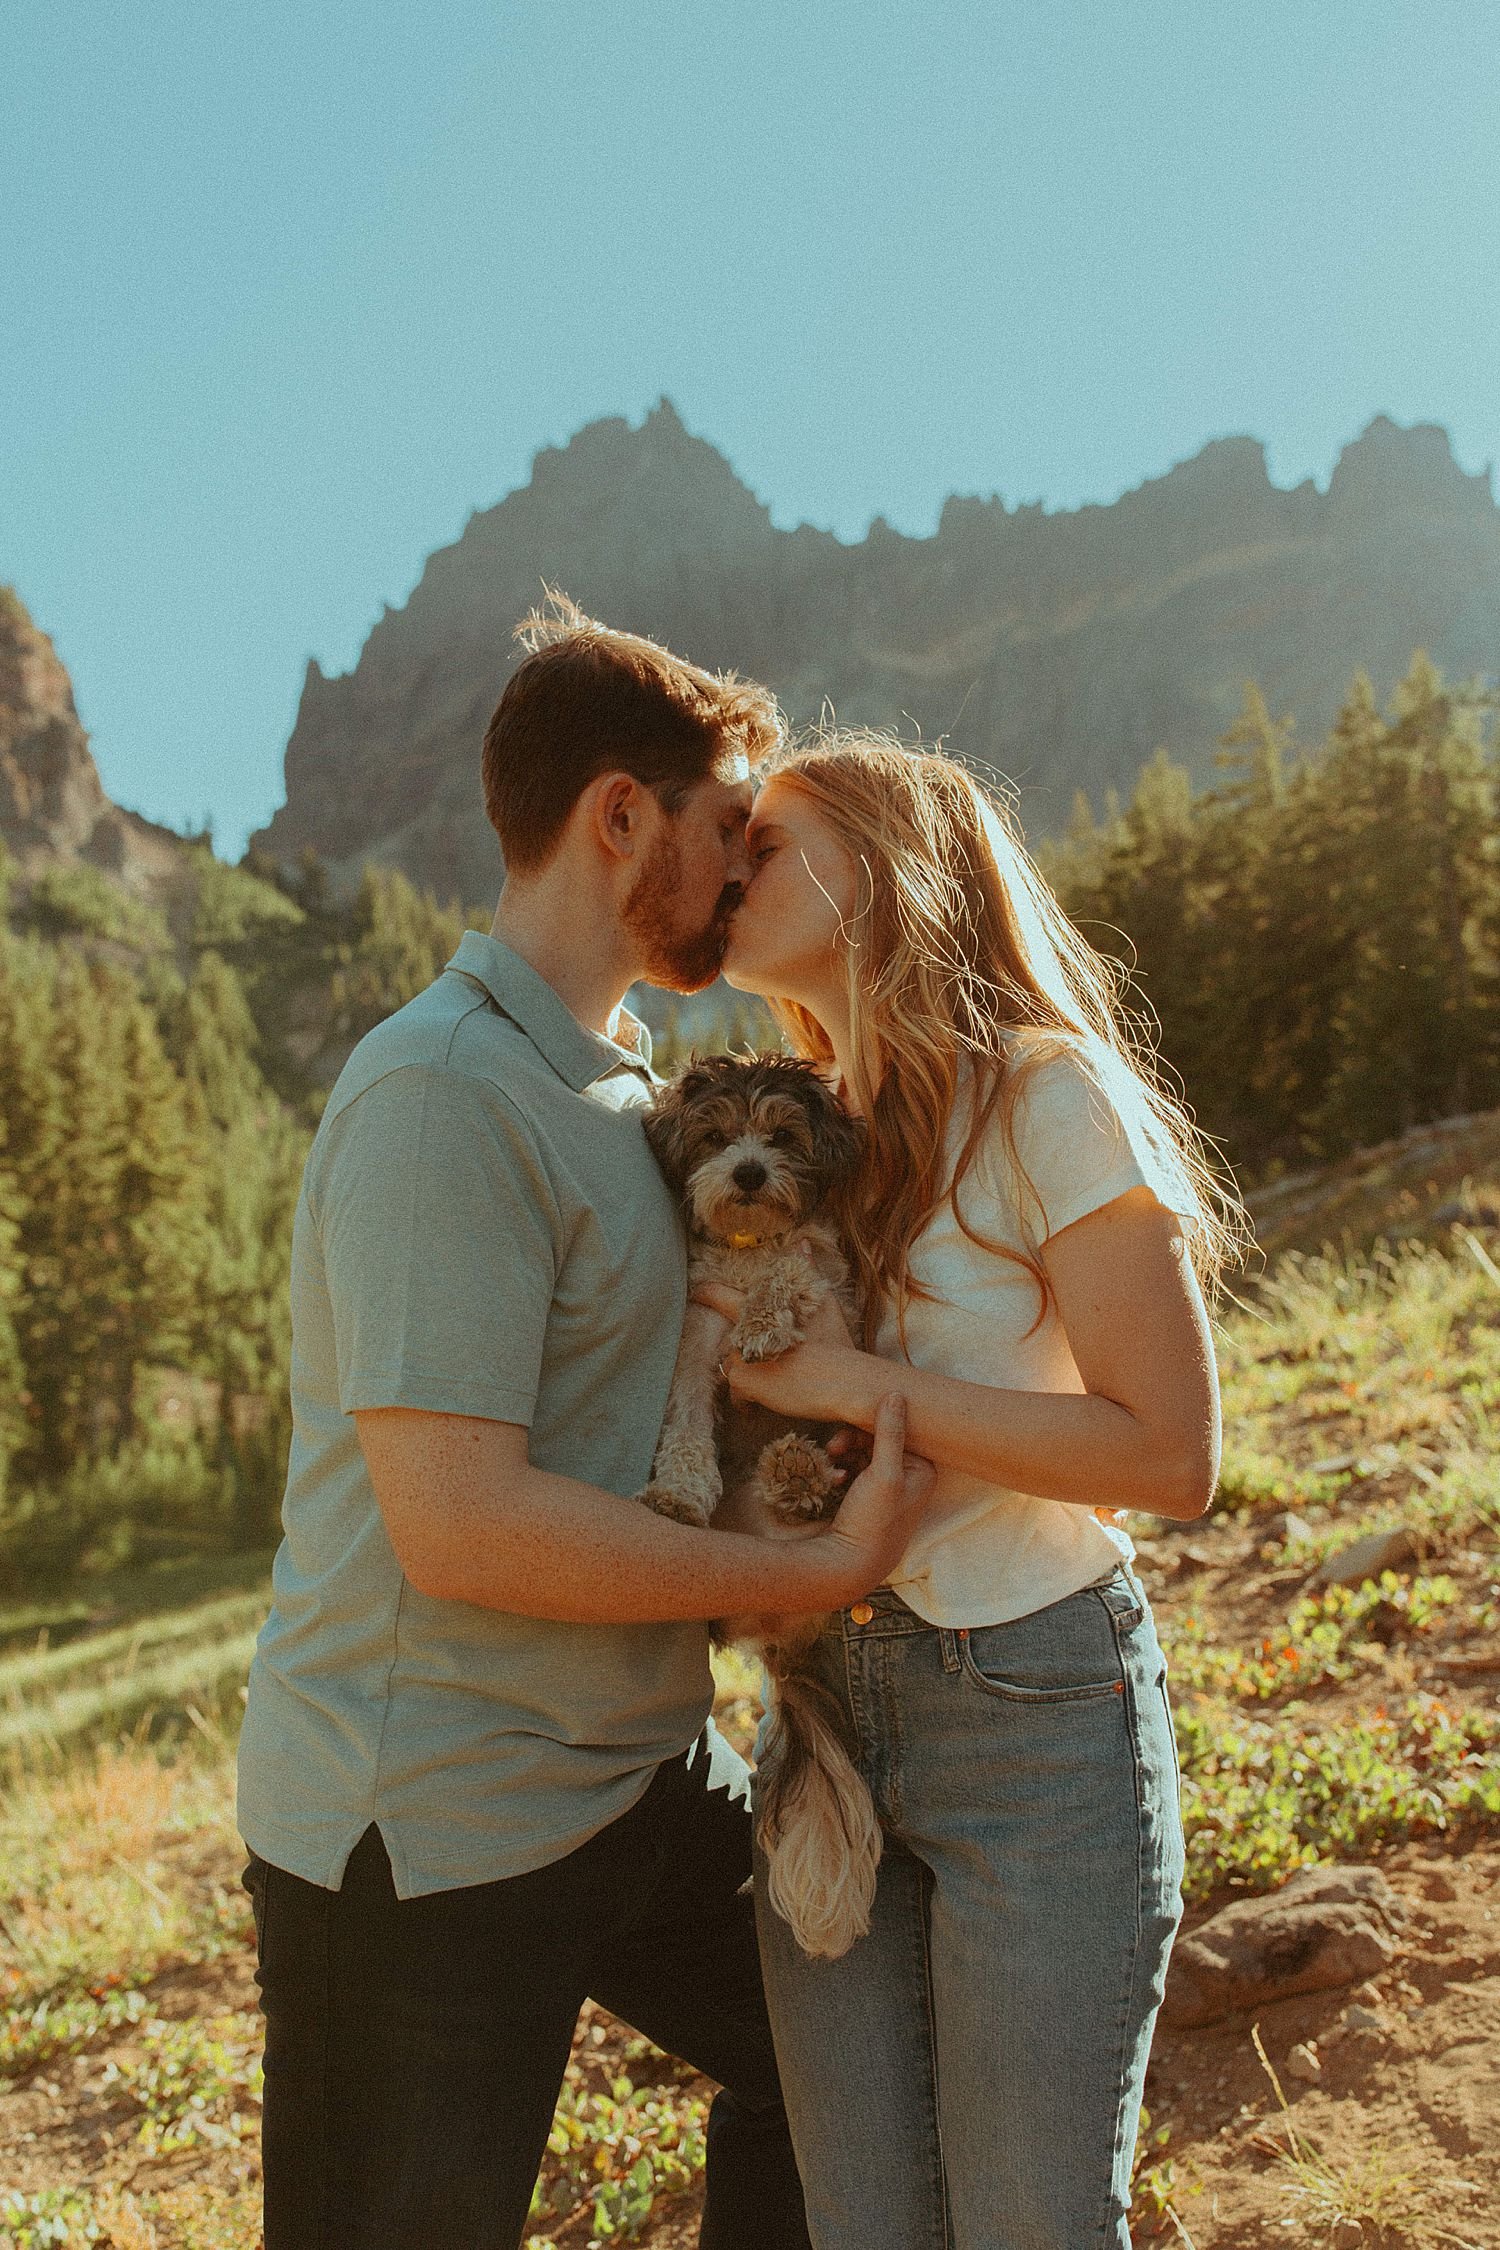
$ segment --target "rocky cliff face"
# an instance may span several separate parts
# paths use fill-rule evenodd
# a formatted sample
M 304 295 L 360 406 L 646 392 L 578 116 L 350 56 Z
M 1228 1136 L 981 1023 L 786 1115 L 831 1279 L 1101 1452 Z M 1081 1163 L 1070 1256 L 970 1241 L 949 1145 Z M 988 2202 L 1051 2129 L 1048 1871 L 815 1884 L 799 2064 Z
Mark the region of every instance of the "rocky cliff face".
M 1459 471 L 1442 430 L 1376 421 L 1342 455 L 1328 490 L 1274 487 L 1258 442 L 1228 438 L 1108 506 L 1054 514 L 969 497 L 949 500 L 934 537 L 904 538 L 879 521 L 852 546 L 807 526 L 783 533 L 714 448 L 689 434 L 665 401 L 638 430 L 611 419 L 536 457 L 530 484 L 471 520 L 460 540 L 431 557 L 407 606 L 381 618 L 351 675 L 331 680 L 311 665 L 286 760 L 287 803 L 258 841 L 287 862 L 311 846 L 346 878 L 369 856 L 393 863 L 440 894 L 478 903 L 494 893 L 500 866 L 479 802 L 478 751 L 484 725 L 516 657 L 510 630 L 546 581 L 560 584 L 599 616 L 657 636 L 699 661 L 764 678 L 799 722 L 831 703 L 840 720 L 947 734 L 954 749 L 1015 781 L 1033 834 L 1061 826 L 1076 789 L 1129 788 L 1141 763 L 1162 744 L 1204 780 L 1249 676 L 1316 741 L 1359 665 L 1386 689 L 1420 643 L 1457 677 L 1500 664 L 1500 516 L 1487 479 Z
M 171 833 L 113 804 L 105 794 L 75 706 L 69 678 L 52 645 L 11 590 L 0 587 L 0 841 L 25 877 L 52 866 L 86 863 L 103 870 L 139 896 L 153 896 L 180 867 L 181 847 Z

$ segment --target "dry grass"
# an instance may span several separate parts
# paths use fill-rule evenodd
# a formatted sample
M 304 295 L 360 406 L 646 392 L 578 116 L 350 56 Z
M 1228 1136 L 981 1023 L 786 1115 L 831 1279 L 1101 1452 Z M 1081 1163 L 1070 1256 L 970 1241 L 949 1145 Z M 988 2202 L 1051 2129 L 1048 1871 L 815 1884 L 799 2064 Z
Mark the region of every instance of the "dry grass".
M 1279 2077 L 1267 2055 L 1258 2024 L 1250 2031 L 1254 2048 L 1273 2089 L 1280 2112 L 1280 2133 L 1264 2137 L 1263 2144 L 1278 2166 L 1283 2192 L 1298 2219 L 1336 2246 L 1343 2235 L 1353 2244 L 1392 2241 L 1414 2247 L 1447 2243 L 1461 2250 L 1482 2250 L 1480 2245 L 1438 2223 L 1430 2208 L 1435 2194 L 1473 2194 L 1472 2184 L 1461 2180 L 1434 2178 L 1430 2152 L 1418 2144 L 1381 2145 L 1349 2155 L 1333 2156 L 1297 2125 Z

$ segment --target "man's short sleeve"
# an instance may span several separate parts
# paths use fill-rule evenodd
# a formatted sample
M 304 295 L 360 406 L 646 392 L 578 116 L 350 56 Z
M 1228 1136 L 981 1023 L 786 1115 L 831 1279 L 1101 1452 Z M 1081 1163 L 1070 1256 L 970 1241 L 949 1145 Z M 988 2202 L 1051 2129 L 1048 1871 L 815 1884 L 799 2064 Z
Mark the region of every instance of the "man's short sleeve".
M 1165 1139 L 1132 1076 L 1113 1055 L 1070 1048 L 1048 1054 L 1030 1065 L 1018 1095 L 1014 1116 L 1015 1153 L 1022 1172 L 1017 1188 L 1024 1217 L 1038 1245 L 1135 1186 L 1147 1185 L 1165 1207 L 1192 1221 L 1198 1214 L 1198 1200 L 1175 1151 Z
M 530 1424 L 536 1401 L 545 1334 L 554 1287 L 559 1214 L 535 1138 L 499 1088 L 484 1080 L 446 1069 L 409 1066 L 383 1075 L 331 1123 L 309 1200 L 322 1248 L 331 1304 L 342 1411 L 398 1406 Z

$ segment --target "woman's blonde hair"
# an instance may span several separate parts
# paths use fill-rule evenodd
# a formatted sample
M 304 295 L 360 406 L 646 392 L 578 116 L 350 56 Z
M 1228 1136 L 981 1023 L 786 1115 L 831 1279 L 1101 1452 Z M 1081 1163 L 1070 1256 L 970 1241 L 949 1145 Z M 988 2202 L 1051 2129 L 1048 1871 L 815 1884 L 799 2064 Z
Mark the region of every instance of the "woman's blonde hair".
M 903 1343 L 908 1302 L 931 1295 L 910 1274 L 911 1247 L 945 1196 L 965 1233 L 1032 1270 L 1047 1304 L 1047 1279 L 1039 1259 L 988 1241 L 963 1215 L 958 1191 L 996 1117 L 1016 1171 L 1015 1104 L 1033 1068 L 1063 1050 L 1075 1056 L 1178 1183 L 1195 1268 L 1210 1289 L 1247 1239 L 1243 1208 L 1182 1103 L 1163 1082 L 1144 1029 L 1121 1005 L 1127 971 L 1089 946 L 1069 922 L 1027 853 L 1012 814 L 949 755 L 877 735 L 822 729 L 790 747 L 761 772 L 806 798 L 860 870 L 856 909 L 844 926 L 853 1043 L 848 1094 L 872 1127 L 844 1217 L 870 1342 L 887 1306 L 895 1306 Z M 795 1053 L 823 1062 L 833 1058 L 826 1032 L 802 1006 L 784 999 L 770 1004 Z M 973 1095 L 956 1163 L 949 1147 L 950 1121 L 970 1075 Z

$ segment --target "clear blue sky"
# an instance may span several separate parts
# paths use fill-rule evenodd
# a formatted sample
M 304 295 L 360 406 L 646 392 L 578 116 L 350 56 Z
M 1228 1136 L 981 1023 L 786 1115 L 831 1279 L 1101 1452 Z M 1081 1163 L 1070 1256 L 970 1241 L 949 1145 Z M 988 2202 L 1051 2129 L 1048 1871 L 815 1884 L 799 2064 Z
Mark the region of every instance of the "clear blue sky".
M 1264 437 L 1279 482 L 1319 477 L 1374 412 L 1446 423 L 1467 469 L 1500 455 L 1500 11 L 1486 0 L 1107 0 L 420 0 L 126 0 L 8 0 L 0 40 L 0 569 L 58 642 L 111 794 L 178 823 L 210 811 L 231 853 L 281 798 L 281 755 L 307 655 L 345 670 L 383 603 L 404 600 L 428 552 L 525 477 L 533 451 L 606 412 L 638 417 L 666 391 L 692 429 L 716 442 L 785 525 L 805 518 L 857 537 L 874 513 L 921 532 L 953 489 L 1063 506 L 1111 497 L 1229 431 Z

